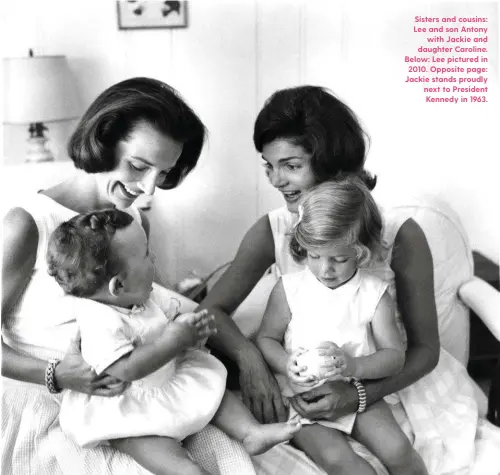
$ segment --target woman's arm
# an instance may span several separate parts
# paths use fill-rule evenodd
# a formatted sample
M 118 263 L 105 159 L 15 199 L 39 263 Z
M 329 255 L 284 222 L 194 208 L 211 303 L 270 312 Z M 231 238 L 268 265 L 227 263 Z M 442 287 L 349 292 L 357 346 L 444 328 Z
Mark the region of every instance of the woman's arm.
M 31 215 L 21 208 L 14 208 L 8 212 L 3 221 L 4 238 L 3 243 L 2 278 L 2 327 L 10 316 L 16 304 L 30 280 L 35 265 L 38 242 L 38 232 L 37 227 Z M 47 362 L 24 355 L 12 349 L 4 343 L 2 338 L 2 375 L 14 379 L 39 384 L 44 384 L 44 376 Z
M 287 366 L 289 355 L 282 345 L 283 338 L 291 316 L 283 285 L 281 278 L 271 292 L 269 299 L 263 318 L 261 326 L 256 337 L 256 344 L 262 353 L 269 366 L 276 372 L 288 376 Z
M 3 229 L 2 294 L 2 327 L 8 318 L 12 318 L 12 311 L 31 278 L 36 260 L 38 241 L 38 229 L 31 215 L 22 208 L 14 208 L 8 212 L 3 221 Z M 85 362 L 81 356 L 79 349 L 79 337 L 70 343 L 66 355 L 56 367 L 55 372 L 57 387 L 105 396 L 112 396 L 123 392 L 124 386 L 114 378 L 104 375 L 97 378 L 95 373 Z M 9 347 L 2 339 L 2 375 L 12 379 L 44 385 L 45 381 L 45 372 L 48 362 L 21 353 Z
M 434 293 L 433 263 L 431 253 L 425 235 L 420 227 L 413 219 L 409 219 L 400 227 L 395 240 L 391 265 L 395 275 L 397 302 L 407 335 L 407 347 L 404 367 L 398 374 L 379 380 L 364 382 L 367 394 L 367 403 L 370 404 L 381 399 L 410 385 L 434 369 L 439 359 L 439 339 L 436 307 Z M 357 409 L 358 403 L 357 392 L 349 383 L 331 382 L 312 390 L 291 402 L 297 411 L 305 417 L 335 419 Z M 315 403 L 314 399 L 321 396 L 326 396 Z
M 38 230 L 36 224 L 31 215 L 21 208 L 14 208 L 8 212 L 3 221 L 3 238 L 2 283 L 2 323 L 8 318 L 31 278 L 36 260 L 37 255 L 38 237 Z
M 434 369 L 438 362 L 440 349 L 437 313 L 434 292 L 433 260 L 427 240 L 424 233 L 420 227 L 413 219 L 409 219 L 401 227 L 397 234 L 395 241 L 391 266 L 394 271 L 398 305 L 407 335 L 407 347 L 405 364 L 401 372 L 395 375 L 376 382 L 366 382 L 368 404 L 407 387 Z
M 246 234 L 231 265 L 211 290 L 199 307 L 208 309 L 216 318 L 217 334 L 209 339 L 209 344 L 236 362 L 240 371 L 239 381 L 244 402 L 260 422 L 273 422 L 277 420 L 286 420 L 286 412 L 281 396 L 280 388 L 257 347 L 243 335 L 230 316 L 248 295 L 268 268 L 275 262 L 273 237 L 268 217 L 263 215 Z
M 125 381 L 132 381 L 140 379 L 152 373 L 170 361 L 184 350 L 194 346 L 197 342 L 205 339 L 215 331 L 209 327 L 213 316 L 208 316 L 206 311 L 182 314 L 176 320 L 169 323 L 162 334 L 154 341 L 137 347 L 106 368 L 106 373 Z
M 215 315 L 218 333 L 209 340 L 209 344 L 238 363 L 249 353 L 257 351 L 254 344 L 249 341 L 241 332 L 230 316 L 249 294 L 269 267 L 274 263 L 274 243 L 268 217 L 263 215 L 246 234 L 231 265 L 213 287 L 201 304 L 199 308 L 205 308 Z

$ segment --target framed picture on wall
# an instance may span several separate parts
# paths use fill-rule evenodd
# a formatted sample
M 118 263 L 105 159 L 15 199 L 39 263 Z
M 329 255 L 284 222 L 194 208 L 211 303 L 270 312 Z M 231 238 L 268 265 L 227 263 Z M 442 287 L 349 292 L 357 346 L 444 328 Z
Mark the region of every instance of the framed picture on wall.
M 117 17 L 119 29 L 137 29 L 160 28 L 180 28 L 187 27 L 188 23 L 187 10 L 187 1 L 140 0 L 117 0 Z

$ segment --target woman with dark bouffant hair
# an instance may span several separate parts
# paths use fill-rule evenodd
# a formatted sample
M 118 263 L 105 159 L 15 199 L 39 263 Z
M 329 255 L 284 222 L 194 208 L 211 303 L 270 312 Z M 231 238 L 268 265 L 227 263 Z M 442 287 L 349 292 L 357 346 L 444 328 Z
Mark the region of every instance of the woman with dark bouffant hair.
M 286 420 L 287 412 L 278 384 L 259 350 L 251 339 L 245 337 L 229 317 L 250 293 L 270 266 L 274 265 L 277 276 L 302 270 L 303 266 L 295 261 L 289 251 L 289 231 L 296 220 L 298 203 L 302 196 L 316 185 L 351 174 L 357 175 L 371 191 L 374 187 L 377 179 L 364 169 L 368 138 L 356 116 L 351 109 L 336 96 L 324 88 L 315 86 L 300 86 L 276 91 L 266 102 L 256 119 L 253 138 L 256 149 L 261 153 L 263 167 L 271 185 L 282 194 L 285 205 L 260 218 L 247 232 L 231 265 L 202 303 L 202 307 L 210 309 L 216 317 L 218 332 L 209 342 L 229 359 L 227 365 L 239 379 L 243 397 L 258 419 L 263 421 Z M 368 406 L 388 395 L 407 387 L 431 371 L 437 364 L 439 356 L 439 342 L 436 307 L 434 295 L 432 258 L 427 240 L 420 226 L 412 218 L 400 223 L 381 215 L 384 221 L 384 239 L 389 247 L 388 258 L 379 272 L 393 276 L 390 283 L 397 291 L 398 310 L 408 335 L 408 346 L 403 369 L 397 374 L 376 380 L 363 381 L 356 385 L 344 380 L 332 381 L 290 399 L 290 403 L 301 416 L 310 419 L 328 419 L 333 421 L 344 415 L 356 412 L 360 406 L 360 392 L 365 393 Z
M 7 456 L 12 462 L 11 473 L 36 473 L 72 473 L 84 475 L 98 473 L 144 474 L 145 470 L 128 457 L 108 447 L 82 450 L 61 433 L 58 420 L 61 391 L 67 389 L 77 392 L 109 397 L 122 394 L 128 384 L 103 372 L 99 375 L 82 359 L 77 325 L 70 309 L 64 307 L 64 292 L 48 274 L 45 259 L 49 235 L 57 226 L 78 214 L 108 208 L 124 210 L 141 223 L 147 235 L 149 228 L 147 219 L 134 204 L 141 194 L 152 195 L 156 188 L 165 189 L 175 188 L 196 165 L 203 147 L 206 131 L 204 124 L 174 89 L 159 80 L 147 78 L 133 78 L 115 84 L 98 96 L 83 116 L 70 140 L 68 150 L 77 170 L 65 181 L 26 198 L 4 218 L 2 325 L 3 375 L 4 379 L 3 405 L 6 424 L 4 434 L 8 442 Z M 119 450 L 128 451 L 125 443 Z M 219 442 L 211 450 L 218 451 Z

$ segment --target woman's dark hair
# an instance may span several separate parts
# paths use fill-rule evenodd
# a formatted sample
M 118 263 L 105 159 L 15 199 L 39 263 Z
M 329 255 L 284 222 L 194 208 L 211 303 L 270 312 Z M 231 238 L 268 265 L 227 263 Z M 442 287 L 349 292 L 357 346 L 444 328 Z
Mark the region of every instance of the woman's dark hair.
M 201 153 L 206 133 L 205 126 L 194 112 L 184 101 L 175 89 L 158 80 L 147 78 L 132 78 L 113 85 L 98 96 L 83 115 L 68 144 L 68 153 L 76 167 L 88 173 L 97 173 L 113 170 L 116 165 L 116 146 L 119 141 L 127 139 L 134 128 L 140 122 L 145 122 L 153 126 L 160 132 L 183 144 L 182 152 L 174 168 L 169 171 L 163 183 L 157 186 L 163 189 L 175 188 L 180 182 L 195 166 Z
M 132 216 L 123 211 L 112 209 L 78 215 L 58 226 L 50 236 L 46 258 L 49 275 L 54 277 L 65 293 L 80 297 L 88 297 L 93 295 L 114 276 L 122 270 L 123 265 L 118 256 L 112 255 L 111 242 L 116 230 L 128 227 L 133 221 Z
M 286 139 L 297 145 L 301 146 L 312 155 L 311 165 L 318 183 L 333 179 L 340 173 L 355 173 L 362 178 L 370 190 L 376 185 L 376 178 L 364 169 L 367 146 L 369 139 L 352 110 L 325 88 L 310 85 L 278 90 L 268 99 L 256 119 L 253 138 L 256 149 L 262 154 L 263 147 L 277 139 Z

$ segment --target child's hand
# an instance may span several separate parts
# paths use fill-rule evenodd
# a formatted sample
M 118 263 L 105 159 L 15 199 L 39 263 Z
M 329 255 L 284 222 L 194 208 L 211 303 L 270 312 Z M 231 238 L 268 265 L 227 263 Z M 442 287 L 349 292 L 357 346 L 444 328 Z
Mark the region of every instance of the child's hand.
M 325 374 L 325 378 L 333 380 L 338 379 L 338 376 L 350 377 L 354 377 L 356 373 L 356 360 L 345 352 L 341 347 L 332 342 L 325 341 L 320 343 L 317 348 L 319 356 L 324 356 L 326 359 L 325 363 L 322 365 L 326 372 Z
M 207 310 L 202 310 L 202 311 L 194 313 L 193 312 L 180 314 L 168 325 L 174 327 L 178 327 L 179 335 L 180 338 L 186 338 L 186 347 L 193 347 L 216 333 L 217 331 L 214 324 L 214 315 L 209 315 Z
M 297 358 L 307 350 L 299 348 L 290 355 L 287 362 L 287 376 L 289 380 L 292 385 L 297 385 L 302 386 L 308 388 L 314 386 L 317 382 L 316 378 L 310 374 L 306 376 L 301 374 L 307 370 L 307 367 L 303 366 L 299 366 L 297 363 Z

